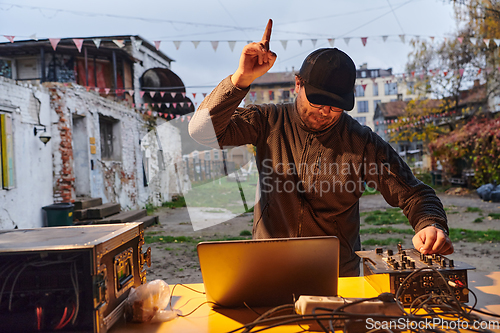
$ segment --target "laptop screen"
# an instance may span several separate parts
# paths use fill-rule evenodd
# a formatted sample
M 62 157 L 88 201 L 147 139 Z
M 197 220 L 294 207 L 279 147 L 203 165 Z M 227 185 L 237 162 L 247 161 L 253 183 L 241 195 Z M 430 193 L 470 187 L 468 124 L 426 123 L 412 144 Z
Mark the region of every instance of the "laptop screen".
M 236 241 L 208 242 L 199 243 L 197 248 L 203 280 L 208 301 L 215 302 L 218 306 L 227 307 L 263 306 L 274 306 L 284 304 L 292 304 L 300 295 L 337 296 L 339 264 L 339 242 L 337 237 L 331 236 L 319 237 L 283 238 Z

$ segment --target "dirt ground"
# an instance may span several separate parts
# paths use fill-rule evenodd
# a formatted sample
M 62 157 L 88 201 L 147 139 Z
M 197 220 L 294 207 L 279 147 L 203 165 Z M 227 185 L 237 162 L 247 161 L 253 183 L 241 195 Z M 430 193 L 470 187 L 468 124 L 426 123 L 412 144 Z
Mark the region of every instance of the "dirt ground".
M 211 240 L 239 236 L 243 230 L 252 231 L 253 214 L 247 214 L 236 217 L 229 212 L 223 212 L 219 210 L 215 213 L 203 210 L 190 214 L 204 214 L 205 220 L 208 224 L 214 224 L 220 221 L 226 221 L 198 231 L 193 231 L 187 208 L 161 208 L 154 213 L 160 217 L 160 224 L 147 229 L 145 234 L 156 237 L 171 236 L 177 237 L 183 236 L 205 240 Z M 147 270 L 147 280 L 162 279 L 171 285 L 178 283 L 202 283 L 202 278 L 197 255 L 195 241 L 165 243 L 158 241 L 146 245 L 151 247 L 152 253 L 152 265 Z M 500 213 L 500 203 L 484 202 L 474 194 L 463 196 L 440 194 L 439 196 L 447 212 L 450 228 L 461 228 L 473 230 L 500 230 L 500 220 L 488 218 L 488 213 Z M 500 243 L 472 243 L 459 241 L 454 244 L 456 252 L 448 257 L 457 261 L 462 261 L 470 264 L 475 267 L 477 271 L 488 272 L 500 270 Z M 390 208 L 381 195 L 370 195 L 361 197 L 360 204 L 361 213 Z M 392 237 L 403 238 L 405 248 L 412 248 L 411 235 L 370 235 L 361 235 L 361 241 L 368 238 L 377 239 Z M 469 206 L 479 208 L 481 212 L 465 212 Z M 366 225 L 362 216 L 361 223 L 361 228 L 374 227 L 384 227 L 380 226 Z M 408 224 L 390 225 L 395 228 L 409 228 Z M 363 250 L 371 250 L 377 246 L 363 246 Z M 483 217 L 483 222 L 477 223 L 472 222 L 479 217 Z

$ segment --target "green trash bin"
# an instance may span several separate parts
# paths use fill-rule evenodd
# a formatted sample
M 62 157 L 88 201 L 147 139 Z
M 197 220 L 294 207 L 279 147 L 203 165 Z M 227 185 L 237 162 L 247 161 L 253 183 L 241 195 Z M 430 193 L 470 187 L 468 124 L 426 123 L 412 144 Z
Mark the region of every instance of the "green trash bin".
M 42 208 L 46 213 L 47 221 L 46 225 L 49 227 L 56 226 L 73 226 L 73 211 L 74 205 L 71 203 L 56 203 L 51 205 L 42 207 Z

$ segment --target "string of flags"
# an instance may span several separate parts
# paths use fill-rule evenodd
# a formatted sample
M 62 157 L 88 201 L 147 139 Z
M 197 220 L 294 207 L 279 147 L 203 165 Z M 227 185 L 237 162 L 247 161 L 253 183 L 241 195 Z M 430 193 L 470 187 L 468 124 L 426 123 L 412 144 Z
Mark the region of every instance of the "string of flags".
M 326 40 L 329 44 L 332 48 L 338 40 L 342 40 L 347 47 L 352 40 L 359 40 L 364 47 L 368 44 L 368 39 L 381 41 L 385 43 L 390 38 L 395 38 L 404 44 L 406 43 L 407 37 L 413 37 L 418 40 L 429 40 L 433 43 L 437 37 L 433 36 L 426 36 L 401 34 L 399 35 L 388 35 L 365 37 L 357 37 L 327 38 Z M 226 42 L 232 52 L 237 42 L 242 42 L 247 44 L 253 42 L 250 40 L 213 40 L 209 41 L 193 40 L 154 40 L 154 45 L 157 51 L 163 42 L 172 42 L 176 50 L 180 49 L 181 45 L 186 44 L 192 44 L 196 50 L 200 43 L 209 43 L 216 52 L 221 42 Z M 460 37 L 455 37 L 461 44 L 468 41 L 473 45 L 491 47 L 495 47 L 500 46 L 500 39 L 491 39 L 472 37 L 468 38 Z M 72 38 L 73 41 L 80 53 L 84 40 L 92 40 L 97 48 L 99 48 L 103 38 Z M 285 51 L 291 41 L 295 41 L 302 47 L 304 39 L 284 39 L 279 41 Z M 120 48 L 124 48 L 129 40 L 121 39 L 112 39 L 111 41 Z M 142 44 L 142 40 L 130 36 L 130 43 L 138 50 Z M 48 38 L 55 51 L 62 38 Z M 9 42 L 14 43 L 16 36 L 10 35 L 3 35 Z M 315 47 L 319 38 L 306 39 L 311 42 L 312 46 Z M 38 40 L 35 33 L 27 38 L 31 39 Z M 446 41 L 452 38 L 438 37 Z
M 404 117 L 400 119 L 389 119 L 381 121 L 376 121 L 375 124 L 376 126 L 397 124 L 402 123 L 400 126 L 392 128 L 385 129 L 384 132 L 386 134 L 395 133 L 411 128 L 415 127 L 419 127 L 427 123 L 431 123 L 436 120 L 457 116 L 458 112 L 456 111 L 450 111 L 443 113 L 435 114 L 416 117 Z

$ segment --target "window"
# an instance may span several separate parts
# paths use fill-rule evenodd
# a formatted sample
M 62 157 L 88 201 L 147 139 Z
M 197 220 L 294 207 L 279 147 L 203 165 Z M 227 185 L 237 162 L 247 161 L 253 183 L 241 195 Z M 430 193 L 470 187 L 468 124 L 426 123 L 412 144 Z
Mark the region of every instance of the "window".
M 373 83 L 373 96 L 378 96 L 379 92 L 378 85 L 378 83 Z
M 269 91 L 269 99 L 270 101 L 274 100 L 274 91 Z
M 0 150 L 1 154 L 0 163 L 1 161 L 0 170 L 0 184 L 3 184 L 3 189 L 10 189 L 15 187 L 14 166 L 14 151 L 13 136 L 12 115 L 10 114 L 0 113 Z
M 364 78 L 366 78 L 367 74 L 366 71 L 362 71 L 361 73 L 361 77 Z
M 397 82 L 388 82 L 390 83 L 385 83 L 385 95 L 397 95 Z
M 364 90 L 362 85 L 355 85 L 355 96 L 358 97 L 363 97 L 364 95 Z
M 374 102 L 374 110 L 376 110 L 378 103 L 382 102 L 380 101 L 382 100 L 376 100 L 372 101 Z
M 366 125 L 366 117 L 354 117 L 354 119 L 358 121 L 361 125 Z
M 285 90 L 282 92 L 282 96 L 283 102 L 288 102 L 290 97 L 290 92 L 289 90 Z
M 206 151 L 204 155 L 205 155 L 204 158 L 204 160 L 210 160 L 211 159 L 210 156 L 210 151 Z
M 371 73 L 371 77 L 378 77 L 378 71 L 376 70 L 372 70 Z
M 369 112 L 368 105 L 368 101 L 359 101 L 357 102 L 358 106 L 358 113 L 365 113 Z
M 219 150 L 213 150 L 213 152 L 214 160 L 218 160 L 220 159 L 219 154 Z
M 104 116 L 100 116 L 99 122 L 100 130 L 101 152 L 101 158 L 105 160 L 121 160 L 121 154 L 120 131 L 119 121 L 115 119 L 108 117 Z
M 0 76 L 3 76 L 12 79 L 12 60 L 0 59 Z

